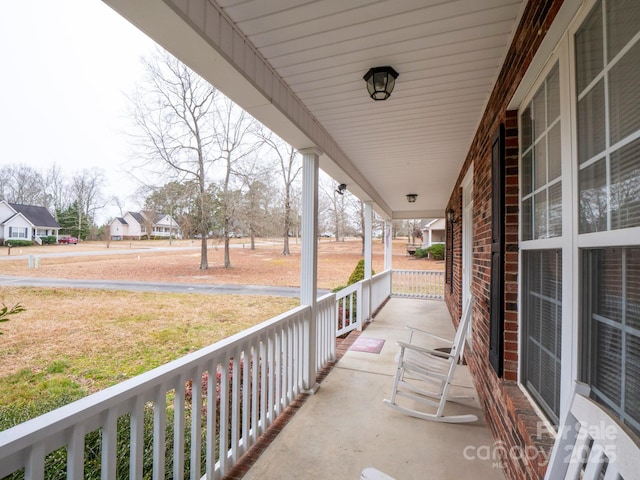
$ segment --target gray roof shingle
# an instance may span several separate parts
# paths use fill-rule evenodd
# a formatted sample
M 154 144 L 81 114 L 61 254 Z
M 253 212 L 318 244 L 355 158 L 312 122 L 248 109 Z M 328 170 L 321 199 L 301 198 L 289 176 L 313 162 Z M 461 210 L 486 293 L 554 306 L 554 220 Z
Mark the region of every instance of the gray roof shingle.
M 51 214 L 46 208 L 38 206 L 8 203 L 12 208 L 26 217 L 34 226 L 39 227 L 60 228 L 60 226 Z

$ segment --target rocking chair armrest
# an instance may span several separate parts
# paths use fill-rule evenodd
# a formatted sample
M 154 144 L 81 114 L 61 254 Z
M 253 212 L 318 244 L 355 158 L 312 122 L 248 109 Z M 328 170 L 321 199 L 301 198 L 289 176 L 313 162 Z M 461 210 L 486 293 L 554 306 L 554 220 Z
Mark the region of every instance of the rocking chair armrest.
M 414 334 L 412 333 L 419 333 L 441 341 L 450 344 L 451 344 L 453 340 L 445 338 L 415 327 L 407 326 L 406 327 L 407 329 L 411 331 L 412 335 Z
M 400 341 L 396 343 L 402 348 L 400 349 L 406 349 L 418 352 L 425 354 L 436 356 L 444 359 L 448 359 L 453 358 L 453 354 L 440 351 L 422 347 L 412 344 Z

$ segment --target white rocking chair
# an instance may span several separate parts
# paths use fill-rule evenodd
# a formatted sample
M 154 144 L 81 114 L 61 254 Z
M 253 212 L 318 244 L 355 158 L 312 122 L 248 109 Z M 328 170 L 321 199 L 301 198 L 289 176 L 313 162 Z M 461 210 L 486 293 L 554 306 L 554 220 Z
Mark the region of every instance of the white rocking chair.
M 470 401 L 474 397 L 449 395 L 449 391 L 457 365 L 462 355 L 472 313 L 473 296 L 470 296 L 464 308 L 461 320 L 453 341 L 410 327 L 411 333 L 410 342 L 415 332 L 425 334 L 440 341 L 447 342 L 451 352 L 446 352 L 422 347 L 411 343 L 398 342 L 400 349 L 391 400 L 384 400 L 384 404 L 405 414 L 422 419 L 442 422 L 457 423 L 464 423 L 477 421 L 478 417 L 472 414 L 450 415 L 444 415 L 444 409 L 447 401 L 462 402 Z M 397 397 L 404 397 L 432 407 L 436 407 L 435 413 L 428 413 L 410 408 L 397 403 Z M 426 389 L 421 385 L 426 382 L 435 386 L 435 391 Z
M 631 479 L 639 479 L 640 463 L 640 447 L 627 427 L 588 397 L 589 389 L 587 385 L 577 383 L 570 407 L 559 429 L 545 476 L 545 480 L 576 479 L 591 480 L 602 479 L 606 480 Z

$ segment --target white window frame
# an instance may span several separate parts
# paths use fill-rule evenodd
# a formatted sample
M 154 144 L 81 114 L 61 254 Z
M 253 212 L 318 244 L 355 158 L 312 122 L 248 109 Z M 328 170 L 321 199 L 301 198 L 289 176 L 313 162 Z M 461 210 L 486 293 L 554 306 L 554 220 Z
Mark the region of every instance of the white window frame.
M 522 251 L 548 249 L 560 249 L 562 253 L 563 284 L 562 289 L 563 306 L 562 317 L 562 361 L 560 407 L 561 417 L 572 395 L 572 386 L 579 377 L 581 338 L 579 334 L 581 330 L 580 303 L 581 296 L 580 259 L 581 250 L 587 248 L 626 247 L 640 244 L 640 227 L 579 234 L 579 206 L 577 142 L 577 117 L 575 55 L 575 35 L 598 0 L 586 0 L 582 2 L 566 0 L 558 17 L 563 25 L 551 27 L 562 28 L 564 32 L 547 35 L 558 43 L 543 45 L 535 58 L 523 81 L 527 83 L 518 90 L 510 107 L 519 111 L 518 120 L 520 125 L 520 113 L 526 108 L 554 65 L 558 62 L 560 78 L 562 198 L 563 207 L 562 218 L 562 236 L 550 238 L 522 241 L 522 221 L 519 226 L 519 278 L 524 278 Z M 524 368 L 523 348 L 524 336 L 522 281 L 518 284 L 519 363 L 518 368 L 518 383 L 524 389 L 522 372 Z M 521 197 L 518 205 L 521 209 Z
M 575 243 L 573 250 L 574 257 L 573 276 L 576 292 L 581 288 L 579 276 L 582 250 L 594 248 L 633 247 L 640 245 L 640 227 L 633 227 L 611 230 L 611 216 L 609 211 L 607 217 L 607 230 L 603 231 L 587 233 L 579 233 L 579 214 L 578 209 L 579 187 L 578 180 L 579 170 L 577 151 L 577 126 L 573 134 L 574 147 L 574 154 L 572 159 L 573 177 L 573 200 L 575 204 L 576 214 L 574 215 Z M 586 18 L 599 0 L 587 0 L 579 14 L 569 28 L 569 38 L 571 79 L 572 119 L 573 125 L 577 125 L 577 97 L 575 75 L 575 44 L 572 40 Z M 575 363 L 575 372 L 570 381 L 572 381 L 579 378 L 579 349 L 583 340 L 578 334 L 582 328 L 578 325 L 582 322 L 581 314 L 578 305 L 582 296 L 582 291 L 571 300 L 576 309 L 575 346 L 576 352 L 573 359 Z M 605 117 L 605 129 L 606 133 L 605 148 L 598 156 L 600 158 L 620 148 L 622 141 L 610 144 L 609 129 L 608 96 L 604 101 L 608 108 Z M 639 131 L 623 141 L 627 144 L 640 137 Z M 617 54 L 617 58 L 627 51 L 627 47 Z M 606 25 L 602 35 L 606 38 Z M 605 72 L 609 70 L 612 66 L 606 66 Z M 601 73 L 596 77 L 595 82 L 603 74 Z M 605 82 L 605 96 L 608 95 Z M 609 180 L 606 185 L 609 187 Z
M 520 126 L 520 115 L 529 104 L 557 63 L 559 71 L 560 98 L 561 152 L 562 212 L 562 236 L 522 241 L 523 235 L 523 222 L 519 222 L 519 278 L 524 278 L 523 263 L 523 252 L 531 250 L 560 250 L 562 254 L 562 296 L 563 302 L 561 322 L 562 326 L 561 349 L 560 411 L 558 416 L 562 416 L 562 407 L 571 394 L 572 379 L 577 378 L 577 352 L 575 348 L 577 337 L 577 319 L 574 319 L 573 276 L 566 273 L 574 271 L 574 246 L 572 240 L 575 228 L 572 218 L 575 206 L 571 199 L 573 182 L 571 164 L 573 157 L 572 135 L 574 130 L 571 109 L 571 73 L 569 69 L 569 34 L 564 34 L 560 41 L 519 105 L 518 121 Z M 519 347 L 518 384 L 526 391 L 524 373 L 526 367 L 524 354 L 525 331 L 523 304 L 523 282 L 518 282 L 518 317 Z M 522 192 L 522 175 L 519 175 L 519 191 Z M 522 213 L 522 196 L 519 194 L 519 208 Z M 519 171 L 522 171 L 522 157 L 519 157 Z M 519 136 L 523 133 L 519 127 Z M 518 145 L 522 145 L 521 137 Z

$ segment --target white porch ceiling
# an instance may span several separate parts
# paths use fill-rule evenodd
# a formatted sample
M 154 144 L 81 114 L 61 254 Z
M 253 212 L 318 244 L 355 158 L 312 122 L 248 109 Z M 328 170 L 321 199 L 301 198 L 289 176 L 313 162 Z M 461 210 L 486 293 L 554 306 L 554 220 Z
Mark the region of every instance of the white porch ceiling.
M 321 167 L 363 200 L 372 200 L 378 212 L 397 218 L 442 216 L 527 0 L 217 0 L 104 0 L 296 148 L 317 146 L 324 152 Z M 368 97 L 362 77 L 370 67 L 391 65 L 399 74 L 393 94 L 387 101 L 375 102 Z M 419 194 L 415 204 L 407 203 L 405 194 Z M 274 78 L 265 79 L 265 71 Z M 282 84 L 276 92 L 274 83 Z

